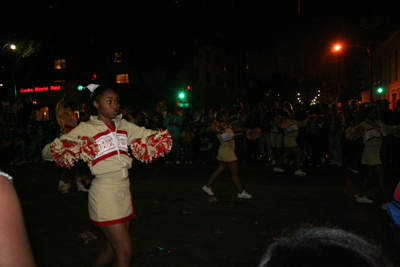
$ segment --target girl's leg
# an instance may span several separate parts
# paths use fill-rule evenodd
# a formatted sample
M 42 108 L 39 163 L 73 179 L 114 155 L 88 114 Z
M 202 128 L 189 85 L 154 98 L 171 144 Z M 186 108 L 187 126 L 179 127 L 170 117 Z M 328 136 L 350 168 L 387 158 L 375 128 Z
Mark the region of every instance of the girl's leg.
M 374 166 L 375 173 L 376 173 L 378 177 L 379 187 L 380 185 L 380 190 L 383 196 L 385 204 L 389 202 L 389 200 L 388 195 L 386 191 L 384 182 L 385 178 L 385 173 L 382 165 L 378 166 Z
M 285 158 L 287 158 L 290 154 L 290 149 L 286 149 L 285 147 L 283 154 L 280 157 L 276 165 L 277 168 L 281 168 L 280 167 Z
M 232 180 L 236 187 L 239 193 L 242 193 L 243 191 L 243 187 L 242 189 L 241 183 L 239 179 L 238 172 L 238 166 L 237 162 L 229 164 L 228 163 L 228 167 L 231 173 Z
M 133 253 L 133 247 L 132 242 L 129 231 L 129 222 L 125 222 L 127 223 L 123 223 L 107 226 L 100 227 L 101 228 L 107 240 L 107 245 L 106 249 L 102 251 L 98 258 L 96 260 L 93 266 L 94 267 L 110 266 L 121 267 L 130 267 L 132 259 Z
M 221 162 L 219 162 L 219 164 L 217 168 L 212 174 L 207 184 L 206 183 L 206 187 L 211 188 L 211 187 L 214 182 L 218 177 L 226 168 L 227 167 L 225 163 Z
M 374 170 L 372 166 L 369 166 L 368 168 L 367 175 L 364 179 L 362 188 L 360 194 L 359 193 L 358 197 L 363 198 L 365 196 L 374 173 Z
M 302 158 L 302 152 L 298 145 L 297 147 L 292 148 L 291 151 L 295 156 L 296 170 L 296 171 L 300 169 L 300 166 Z

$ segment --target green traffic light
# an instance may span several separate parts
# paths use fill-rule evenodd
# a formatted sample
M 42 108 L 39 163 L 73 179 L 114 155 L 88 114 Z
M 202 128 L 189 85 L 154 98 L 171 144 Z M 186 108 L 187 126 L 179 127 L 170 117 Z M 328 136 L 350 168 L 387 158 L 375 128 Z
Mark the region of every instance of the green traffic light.
M 383 87 L 382 89 L 381 87 L 377 89 L 378 94 L 379 93 L 382 93 L 383 91 Z
M 78 90 L 83 90 L 84 87 L 81 85 L 79 85 L 78 88 Z
M 183 99 L 185 96 L 185 94 L 184 93 L 180 93 L 179 96 L 179 98 Z

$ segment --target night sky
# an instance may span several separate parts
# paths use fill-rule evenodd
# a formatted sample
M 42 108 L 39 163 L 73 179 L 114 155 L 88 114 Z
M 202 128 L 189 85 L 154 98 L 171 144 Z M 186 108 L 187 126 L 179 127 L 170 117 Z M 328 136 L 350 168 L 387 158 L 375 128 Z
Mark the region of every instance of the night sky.
M 156 51 L 175 46 L 183 46 L 182 36 L 206 36 L 211 30 L 217 30 L 223 33 L 229 45 L 249 51 L 251 69 L 255 76 L 268 75 L 277 71 L 290 73 L 300 68 L 304 73 L 320 77 L 333 74 L 335 56 L 332 52 L 332 45 L 339 40 L 349 43 L 375 47 L 399 26 L 399 17 L 396 13 L 400 6 L 400 1 L 362 1 L 358 0 L 342 1 L 300 0 L 300 11 L 298 0 L 265 1 L 239 0 L 187 0 L 129 1 L 132 3 L 113 1 L 108 4 L 101 4 L 97 1 L 76 1 L 72 0 L 44 1 L 19 1 L 2 1 L 1 6 L 2 14 L 0 24 L 2 42 L 7 43 L 11 39 L 25 38 L 45 40 L 55 48 L 70 54 L 77 49 L 73 46 L 84 45 L 94 38 L 105 46 L 112 45 L 148 47 Z M 368 30 L 360 25 L 361 18 L 372 19 L 376 25 Z M 361 50 L 349 51 L 358 55 L 366 52 Z

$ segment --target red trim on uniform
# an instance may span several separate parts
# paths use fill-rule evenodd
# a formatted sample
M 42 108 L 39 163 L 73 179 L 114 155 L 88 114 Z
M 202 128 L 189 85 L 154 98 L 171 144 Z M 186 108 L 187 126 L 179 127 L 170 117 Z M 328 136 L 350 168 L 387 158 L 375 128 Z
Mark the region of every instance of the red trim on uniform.
M 289 149 L 294 148 L 300 146 L 298 145 L 290 147 L 283 147 Z
M 381 139 L 381 137 L 373 137 L 369 139 L 366 139 L 366 143 L 367 142 L 373 139 Z
M 132 214 L 126 217 L 115 220 L 106 221 L 100 222 L 95 221 L 90 219 L 90 223 L 95 226 L 107 226 L 117 224 L 123 223 L 128 221 L 134 218 L 135 216 L 134 212 L 132 212 Z
M 219 160 L 219 162 L 226 163 L 224 164 L 229 164 L 234 163 L 239 161 L 237 160 L 228 162 Z
M 109 134 L 110 133 L 107 129 L 106 131 L 101 132 L 97 134 L 94 136 L 92 137 L 96 140 L 99 139 L 101 137 Z
M 364 163 L 360 164 L 364 166 L 369 166 L 373 167 L 378 166 L 382 166 L 382 163 L 373 165 L 363 164 Z
M 98 162 L 106 159 L 110 157 L 118 154 L 118 151 L 113 151 L 109 153 L 97 158 L 96 159 L 92 161 L 92 166 L 95 166 Z M 131 158 L 131 156 L 128 152 L 121 150 L 119 150 L 119 153 L 127 156 Z

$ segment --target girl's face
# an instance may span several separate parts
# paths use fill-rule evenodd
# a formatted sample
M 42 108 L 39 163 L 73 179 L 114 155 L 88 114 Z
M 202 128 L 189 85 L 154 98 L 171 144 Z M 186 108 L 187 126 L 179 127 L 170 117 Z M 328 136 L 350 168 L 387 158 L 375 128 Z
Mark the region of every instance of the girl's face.
M 379 113 L 377 108 L 374 108 L 370 110 L 367 115 L 368 119 L 370 119 L 372 121 L 378 120 L 379 118 Z
M 220 119 L 220 122 L 223 123 L 227 123 L 228 125 L 229 121 L 229 114 L 228 113 L 224 113 Z
M 118 94 L 112 90 L 108 90 L 104 92 L 104 93 L 100 98 L 98 103 L 96 100 L 93 103 L 96 108 L 97 108 L 98 112 L 98 119 L 110 124 L 112 119 L 116 118 L 119 112 L 120 107 Z

